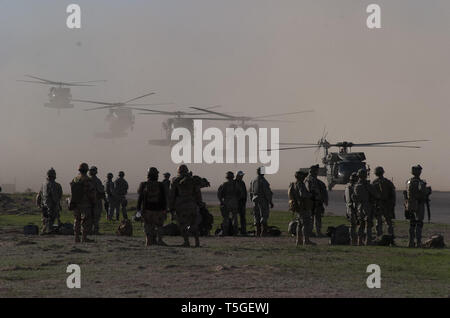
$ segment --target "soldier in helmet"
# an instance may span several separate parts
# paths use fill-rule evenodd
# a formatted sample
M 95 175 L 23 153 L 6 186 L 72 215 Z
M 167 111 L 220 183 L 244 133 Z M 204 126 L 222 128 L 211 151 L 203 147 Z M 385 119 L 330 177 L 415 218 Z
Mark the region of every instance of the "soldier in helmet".
M 356 204 L 353 199 L 354 192 L 355 186 L 358 180 L 358 176 L 355 172 L 350 175 L 349 183 L 346 186 L 344 195 L 347 208 L 347 218 L 351 224 L 350 228 L 351 244 L 353 245 L 357 245 L 358 239 L 357 233 L 358 219 L 357 209 Z
M 246 224 L 246 210 L 247 194 L 247 190 L 245 182 L 243 181 L 244 173 L 243 171 L 238 171 L 236 175 L 235 181 L 238 188 L 240 192 L 240 196 L 238 200 L 238 212 L 240 220 L 240 227 L 241 235 L 247 235 Z
M 114 215 L 114 211 L 120 207 L 117 207 L 117 200 L 115 197 L 115 187 L 113 179 L 113 174 L 108 172 L 107 176 L 107 180 L 105 181 L 106 193 L 106 197 L 105 202 L 108 202 L 107 207 L 105 204 L 105 207 L 107 215 L 107 220 L 111 221 L 112 220 L 113 220 Z
M 373 180 L 372 184 L 379 197 L 376 204 L 376 212 L 377 224 L 376 226 L 377 236 L 383 236 L 383 218 L 384 218 L 388 227 L 388 234 L 394 236 L 394 231 L 393 220 L 395 216 L 396 193 L 394 184 L 389 180 L 384 177 L 384 171 L 383 167 L 379 166 L 375 168 L 375 174 L 377 178 Z
M 48 234 L 52 232 L 52 227 L 56 219 L 59 224 L 59 217 L 61 209 L 60 201 L 61 201 L 63 193 L 61 185 L 55 181 L 56 179 L 56 172 L 52 167 L 47 173 L 47 179 L 43 184 L 39 193 L 38 203 L 42 211 L 42 234 Z
M 92 228 L 92 214 L 96 201 L 96 188 L 91 178 L 87 175 L 89 168 L 88 164 L 82 163 L 79 167 L 79 174 L 74 178 L 70 184 L 72 197 L 71 195 L 70 209 L 74 211 L 75 220 L 74 221 L 75 243 L 80 242 L 80 233 L 82 242 L 93 242 L 86 237 Z
M 272 208 L 274 207 L 272 199 L 273 194 L 271 190 L 269 182 L 264 178 L 265 172 L 265 168 L 260 166 L 257 170 L 257 177 L 251 181 L 250 186 L 250 198 L 254 205 L 253 209 L 254 219 L 254 223 L 256 227 L 256 236 L 265 236 L 267 232 L 269 213 L 270 212 L 269 207 Z
M 412 167 L 411 172 L 413 177 L 408 180 L 406 184 L 407 198 L 407 208 L 409 212 L 410 216 L 409 241 L 409 247 L 422 247 L 422 235 L 423 223 L 425 211 L 425 204 L 427 197 L 428 193 L 427 186 L 426 182 L 420 178 L 422 171 L 422 167 L 419 165 Z
M 315 245 L 315 242 L 310 241 L 311 225 L 311 211 L 313 207 L 312 194 L 307 189 L 304 182 L 307 176 L 306 172 L 300 170 L 295 173 L 296 181 L 290 184 L 288 192 L 289 200 L 289 208 L 296 216 L 297 227 L 296 228 L 296 245 Z
M 191 175 L 186 165 L 179 165 L 178 174 L 172 181 L 169 202 L 170 211 L 175 211 L 180 231 L 184 239 L 184 247 L 190 247 L 189 237 L 189 233 L 194 234 L 195 240 L 195 247 L 200 247 L 198 223 L 198 211 L 199 207 L 202 203 L 202 197 L 200 187 Z
M 94 205 L 93 212 L 92 227 L 93 225 L 92 232 L 93 234 L 98 235 L 99 233 L 99 223 L 103 207 L 102 200 L 106 199 L 105 193 L 105 189 L 101 181 L 97 176 L 98 170 L 96 166 L 92 166 L 89 170 L 89 175 L 94 185 L 96 192 L 96 201 Z
M 321 231 L 322 225 L 322 218 L 324 214 L 325 210 L 324 205 L 328 206 L 328 194 L 326 186 L 322 181 L 318 179 L 319 165 L 314 165 L 310 167 L 308 176 L 305 180 L 305 184 L 308 190 L 313 196 L 312 198 L 313 202 L 312 216 L 313 222 L 313 226 L 315 226 L 317 236 L 322 237 L 324 236 Z
M 155 244 L 166 246 L 166 245 L 162 239 L 162 227 L 165 221 L 167 204 L 166 200 L 167 198 L 163 182 L 158 182 L 159 172 L 154 166 L 148 169 L 147 181 L 141 183 L 138 189 L 138 196 L 137 210 L 141 212 L 144 222 L 144 230 L 146 237 L 146 247 Z
M 228 171 L 226 175 L 226 182 L 219 186 L 217 193 L 218 198 L 220 203 L 220 207 L 223 219 L 222 226 L 223 231 L 223 235 L 236 235 L 238 231 L 238 200 L 241 195 L 238 187 L 234 179 L 234 172 Z M 231 230 L 229 227 L 229 222 L 230 216 L 231 214 L 233 228 Z
M 358 245 L 362 246 L 365 242 L 367 245 L 371 245 L 373 241 L 372 240 L 372 232 L 374 213 L 374 204 L 378 198 L 378 195 L 375 191 L 373 187 L 367 179 L 367 171 L 364 169 L 360 169 L 358 172 L 358 181 L 354 187 L 353 200 L 356 204 L 358 212 L 358 219 L 359 223 L 358 234 Z
M 119 210 L 121 206 L 122 211 L 122 215 L 124 219 L 127 219 L 127 201 L 126 196 L 128 192 L 128 184 L 126 180 L 124 179 L 125 173 L 121 170 L 118 175 L 118 178 L 114 181 L 114 185 L 115 197 L 117 201 L 115 205 L 115 212 L 117 222 L 119 219 Z

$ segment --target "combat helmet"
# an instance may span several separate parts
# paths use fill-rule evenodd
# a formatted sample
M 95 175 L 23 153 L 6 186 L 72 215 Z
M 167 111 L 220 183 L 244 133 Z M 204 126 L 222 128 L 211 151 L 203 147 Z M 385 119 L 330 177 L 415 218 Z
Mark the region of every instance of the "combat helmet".
M 367 170 L 365 169 L 359 169 L 357 173 L 357 174 L 359 178 L 363 177 L 367 177 Z
M 380 176 L 384 174 L 384 172 L 385 172 L 383 167 L 379 166 L 377 166 L 374 171 L 374 172 L 376 176 Z
M 118 176 L 123 178 L 125 175 L 126 174 L 122 171 L 121 170 L 118 174 Z
M 226 179 L 234 179 L 234 173 L 232 171 L 228 171 L 226 174 Z
M 98 172 L 98 170 L 96 166 L 91 166 L 89 170 L 90 173 L 93 174 L 97 174 Z
M 112 174 L 111 172 L 107 174 L 107 179 L 112 179 L 113 177 L 113 172 Z
M 350 176 L 350 181 L 356 182 L 358 179 L 358 174 L 355 172 L 353 172 Z
M 79 166 L 79 172 L 86 173 L 88 172 L 89 168 L 88 164 L 86 163 L 81 163 Z
M 307 175 L 307 173 L 306 172 L 302 170 L 299 170 L 295 172 L 295 178 L 298 179 L 303 178 L 301 177 L 306 177 Z
M 56 172 L 53 167 L 51 168 L 47 171 L 47 176 L 50 178 L 56 178 Z
M 158 172 L 157 168 L 153 167 L 150 167 L 147 172 L 149 176 L 151 176 L 149 175 L 155 176 L 159 174 L 159 170 Z
M 177 170 L 180 175 L 185 174 L 187 174 L 189 171 L 188 167 L 184 164 L 183 164 L 179 166 Z

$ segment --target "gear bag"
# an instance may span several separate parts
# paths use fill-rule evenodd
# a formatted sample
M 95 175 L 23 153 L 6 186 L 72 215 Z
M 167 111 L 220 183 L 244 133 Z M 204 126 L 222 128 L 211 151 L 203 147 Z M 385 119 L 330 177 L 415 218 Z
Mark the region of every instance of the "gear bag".
M 428 248 L 443 248 L 445 247 L 444 238 L 442 235 L 438 234 L 434 234 L 431 238 L 426 241 L 424 245 Z
M 330 238 L 329 243 L 331 245 L 349 245 L 351 241 L 349 229 L 349 227 L 345 225 L 340 225 L 336 227 L 329 226 L 327 230 L 327 234 Z
M 116 232 L 116 235 L 121 236 L 132 236 L 133 229 L 132 228 L 132 224 L 130 220 L 128 219 L 123 219 L 120 223 L 118 228 Z
M 29 224 L 29 225 L 24 226 L 23 231 L 24 235 L 38 235 L 39 233 L 39 227 L 33 224 Z

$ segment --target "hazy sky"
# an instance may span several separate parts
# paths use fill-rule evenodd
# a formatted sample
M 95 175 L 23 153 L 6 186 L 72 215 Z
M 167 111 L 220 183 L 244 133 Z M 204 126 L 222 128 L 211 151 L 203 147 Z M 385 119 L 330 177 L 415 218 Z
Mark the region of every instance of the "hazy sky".
M 151 91 L 157 92 L 147 102 L 173 102 L 179 105 L 222 105 L 221 111 L 257 115 L 313 108 L 315 113 L 289 117 L 296 123 L 267 125 L 280 128 L 280 141 L 317 142 L 326 126 L 329 141 L 371 142 L 388 140 L 431 139 L 420 149 L 364 149 L 371 167 L 382 165 L 400 189 L 408 177 L 411 165 L 419 163 L 424 167 L 423 176 L 435 189 L 450 190 L 449 146 L 450 48 L 450 2 L 446 0 L 421 1 L 405 0 L 390 1 L 326 0 L 256 0 L 62 1 L 0 0 L 0 184 L 17 181 L 19 189 L 38 188 L 49 168 L 54 166 L 65 189 L 82 161 L 97 165 L 102 178 L 110 171 L 124 170 L 133 191 L 145 177 L 147 168 L 154 165 L 161 171 L 175 172 L 176 166 L 170 162 L 170 149 L 147 145 L 147 140 L 161 138 L 161 122 L 164 117 L 136 116 L 136 125 L 127 138 L 112 141 L 92 137 L 95 133 L 107 130 L 106 111 L 84 112 L 85 104 L 60 113 L 42 106 L 47 102 L 48 87 L 18 82 L 26 74 L 64 81 L 107 79 L 107 83 L 94 87 L 72 88 L 73 97 L 106 100 L 123 100 Z M 280 173 L 267 177 L 275 189 L 288 186 L 295 170 L 316 163 L 313 149 L 282 152 Z M 256 165 L 190 165 L 193 171 L 209 178 L 214 189 L 218 186 L 227 170 L 245 170 L 248 178 L 254 175 Z M 369 30 L 366 26 L 366 6 L 376 2 L 382 7 L 382 30 Z M 66 5 L 78 3 L 82 10 L 82 30 L 69 30 L 66 26 Z

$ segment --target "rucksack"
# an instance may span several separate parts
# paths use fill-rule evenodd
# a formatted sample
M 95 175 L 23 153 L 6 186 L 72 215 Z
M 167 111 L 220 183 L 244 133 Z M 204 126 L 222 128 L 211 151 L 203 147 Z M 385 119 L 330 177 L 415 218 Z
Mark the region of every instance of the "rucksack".
M 428 248 L 443 248 L 445 247 L 444 238 L 442 235 L 438 234 L 434 234 L 432 237 L 425 242 L 424 246 Z
M 330 238 L 329 243 L 331 245 L 349 245 L 351 241 L 349 229 L 349 227 L 345 225 L 340 225 L 336 227 L 328 227 L 327 232 L 327 236 L 331 237 Z
M 180 231 L 178 225 L 174 223 L 170 223 L 166 225 L 165 224 L 162 228 L 162 231 L 163 235 L 170 236 L 178 236 L 180 235 Z
M 213 216 L 206 207 L 207 206 L 203 206 L 199 208 L 199 213 L 201 217 L 201 219 L 199 225 L 199 231 L 201 236 L 209 236 L 211 230 L 213 226 L 214 221 L 214 217 Z
M 24 226 L 23 231 L 25 236 L 26 235 L 38 235 L 39 233 L 39 227 L 33 224 L 29 224 L 29 225 Z
M 117 228 L 116 234 L 120 236 L 132 236 L 133 229 L 132 228 L 132 224 L 130 220 L 128 219 L 123 219 L 120 223 L 118 229 Z
M 393 246 L 394 244 L 394 239 L 393 235 L 383 235 L 380 240 L 379 240 L 376 242 L 378 246 Z
M 160 199 L 160 184 L 157 182 L 146 182 L 146 184 L 144 190 L 146 201 L 150 203 L 158 203 Z
M 63 235 L 74 235 L 74 228 L 73 224 L 69 223 L 62 223 L 59 228 L 58 230 L 58 234 Z
M 269 236 L 273 237 L 277 237 L 281 235 L 281 230 L 276 226 L 268 226 L 267 229 L 266 235 Z

